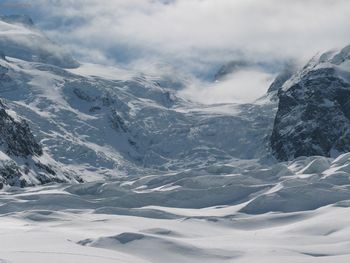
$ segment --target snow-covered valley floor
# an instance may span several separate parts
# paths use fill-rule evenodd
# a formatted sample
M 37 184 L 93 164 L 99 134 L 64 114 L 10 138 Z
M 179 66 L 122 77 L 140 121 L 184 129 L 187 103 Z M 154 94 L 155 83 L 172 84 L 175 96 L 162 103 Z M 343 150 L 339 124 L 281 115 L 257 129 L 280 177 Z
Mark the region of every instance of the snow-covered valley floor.
M 78 185 L 56 185 L 23 189 L 9 188 L 0 194 L 0 262 L 49 262 L 53 263 L 90 262 L 138 262 L 275 262 L 349 262 L 350 256 L 350 202 L 349 179 L 350 155 L 346 154 L 334 160 L 321 157 L 300 158 L 293 162 L 262 168 L 255 164 L 219 167 L 198 171 L 189 171 L 171 174 L 149 176 L 136 179 L 121 178 L 113 182 L 94 182 Z M 235 173 L 241 168 L 242 174 Z
M 90 210 L 66 210 L 57 212 L 49 210 L 37 210 L 15 213 L 1 217 L 1 250 L 1 262 L 119 262 L 276 262 L 349 262 L 349 232 L 348 219 L 350 215 L 350 209 L 342 207 L 327 207 L 311 212 L 304 212 L 283 214 L 279 213 L 257 216 L 232 215 L 233 206 L 229 208 L 197 210 L 175 209 L 171 211 L 180 217 L 176 219 L 162 219 L 133 216 L 127 216 L 100 214 L 95 214 Z M 159 207 L 160 212 L 168 209 Z

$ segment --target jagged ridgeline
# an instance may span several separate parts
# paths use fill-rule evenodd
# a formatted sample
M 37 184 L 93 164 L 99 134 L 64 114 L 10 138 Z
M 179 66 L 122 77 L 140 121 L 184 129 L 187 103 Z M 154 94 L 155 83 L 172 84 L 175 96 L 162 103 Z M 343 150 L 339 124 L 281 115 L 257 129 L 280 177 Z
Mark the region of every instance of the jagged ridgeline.
M 36 28 L 31 18 L 25 15 L 0 15 L 0 31 L 6 32 L 5 34 L 1 34 L 0 43 L 0 51 L 7 56 L 22 59 L 27 61 L 47 63 L 47 64 L 51 64 L 65 68 L 75 68 L 79 66 L 79 63 L 74 59 L 71 56 L 66 50 L 52 41 Z
M 38 60 L 34 59 L 38 51 L 36 48 L 30 49 L 27 42 L 23 43 L 21 39 L 31 39 L 35 26 L 16 20 L 4 21 L 0 23 L 5 33 L 26 56 L 16 52 L 9 46 L 3 51 L 4 55 L 0 61 L 1 68 L 0 96 L 9 107 L 5 111 L 26 120 L 35 139 L 42 148 L 43 154 L 30 155 L 15 162 L 25 170 L 25 158 L 40 159 L 40 163 L 49 164 L 56 175 L 44 173 L 57 180 L 77 181 L 76 173 L 89 180 L 120 177 L 124 175 L 139 176 L 210 166 L 225 163 L 233 159 L 257 159 L 268 156 L 268 136 L 271 132 L 274 114 L 275 104 L 269 102 L 257 104 L 204 105 L 186 100 L 177 94 L 177 90 L 187 82 L 175 74 L 169 77 L 147 75 L 115 68 L 93 65 L 82 64 L 77 69 L 68 69 L 45 56 Z M 33 184 L 54 181 L 44 180 L 34 169 L 31 177 Z M 60 54 L 60 49 L 52 48 L 53 56 Z M 22 36 L 18 40 L 15 35 Z
M 78 66 L 76 62 L 59 48 L 34 27 L 33 21 L 27 16 L 11 15 L 13 16 L 0 16 L 0 31 L 4 32 L 0 39 L 0 90 L 1 94 L 0 103 L 0 189 L 5 185 L 21 187 L 56 182 L 81 182 L 82 180 L 74 173 L 66 171 L 63 167 L 46 154 L 42 146 L 33 134 L 27 121 L 16 113 L 5 101 L 6 93 L 12 91 L 16 91 L 22 82 L 11 72 L 10 67 L 15 64 L 6 58 L 13 57 L 29 61 L 43 62 L 60 66 L 69 67 Z M 18 100 L 21 94 L 17 93 L 12 99 Z
M 320 156 L 335 157 L 342 153 L 350 151 L 350 45 L 338 52 L 328 52 L 320 56 L 315 57 L 300 71 L 295 74 L 288 80 L 284 80 L 278 92 L 279 104 L 271 140 L 271 146 L 277 159 L 282 161 L 291 160 L 300 156 Z
M 272 154 L 280 161 L 290 160 L 300 156 L 322 155 L 335 156 L 350 150 L 348 132 L 349 128 L 349 47 L 337 52 L 331 52 L 313 59 L 305 68 L 297 72 L 294 65 L 287 65 L 270 87 L 269 94 L 254 104 L 205 105 L 189 101 L 179 95 L 176 90 L 180 85 L 171 90 L 172 83 L 186 83 L 181 79 L 156 77 L 115 68 L 83 64 L 76 68 L 72 58 L 59 47 L 47 39 L 27 18 L 9 17 L 0 19 L 0 28 L 5 34 L 0 43 L 0 83 L 1 113 L 1 182 L 5 185 L 24 186 L 58 182 L 78 182 L 84 180 L 94 180 L 134 175 L 140 176 L 197 168 L 215 169 L 234 160 L 253 160 L 262 163 L 274 161 Z M 219 71 L 222 76 L 246 65 L 239 63 L 233 63 Z
M 5 106 L 0 99 L 0 132 L 1 136 L 0 138 L 0 142 L 6 154 L 12 155 L 20 157 L 26 157 L 30 155 L 34 155 L 41 156 L 43 153 L 42 147 L 36 141 L 28 126 L 27 122 L 24 120 L 16 120 L 7 113 Z

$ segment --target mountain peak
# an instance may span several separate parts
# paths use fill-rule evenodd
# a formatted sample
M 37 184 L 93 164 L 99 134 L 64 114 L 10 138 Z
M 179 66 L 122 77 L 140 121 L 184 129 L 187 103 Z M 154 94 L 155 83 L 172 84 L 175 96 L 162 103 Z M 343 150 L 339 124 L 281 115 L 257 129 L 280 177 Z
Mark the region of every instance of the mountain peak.
M 0 42 L 0 49 L 5 56 L 15 58 L 31 62 L 36 62 L 54 65 L 64 68 L 75 68 L 79 66 L 78 62 L 72 58 L 68 51 L 48 38 L 45 34 L 35 27 L 32 20 L 29 16 L 21 15 L 11 15 L 9 16 L 0 16 L 0 31 L 1 35 Z
M 349 105 L 350 91 L 350 68 L 348 62 L 350 58 L 350 45 L 339 51 L 332 51 L 316 56 L 301 70 L 293 75 L 279 90 L 278 94 L 279 100 L 279 104 L 271 140 L 271 146 L 276 157 L 280 160 L 290 160 L 300 156 L 310 156 L 317 155 L 331 157 L 340 155 L 342 153 L 350 151 L 350 109 Z

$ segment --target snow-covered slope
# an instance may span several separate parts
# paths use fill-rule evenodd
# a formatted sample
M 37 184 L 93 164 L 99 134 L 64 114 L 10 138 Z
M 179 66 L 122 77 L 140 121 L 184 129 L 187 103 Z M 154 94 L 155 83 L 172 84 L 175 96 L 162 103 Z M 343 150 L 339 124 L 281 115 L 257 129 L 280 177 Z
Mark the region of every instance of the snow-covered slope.
M 10 56 L 26 60 L 46 63 L 68 68 L 74 68 L 79 65 L 64 49 L 49 39 L 40 31 L 35 27 L 31 19 L 26 16 L 18 16 L 14 15 L 12 16 L 0 16 L 0 50 L 8 56 Z
M 66 185 L 20 189 L 9 189 L 0 195 L 0 258 L 5 262 L 85 262 L 176 262 L 192 263 L 197 262 L 303 262 L 348 262 L 350 257 L 348 219 L 349 215 L 350 155 L 346 154 L 334 160 L 323 157 L 300 158 L 292 162 L 263 167 L 253 162 L 237 162 L 205 169 L 193 169 L 175 173 L 149 176 L 139 178 L 121 177 L 112 182 L 94 182 L 72 186 Z
M 18 117 L 16 113 L 11 110 L 0 101 L 0 188 L 6 185 L 22 187 L 53 182 L 74 182 L 81 181 L 76 173 L 69 173 L 44 152 L 41 146 L 36 140 L 31 131 L 26 121 Z
M 206 106 L 188 101 L 178 96 L 175 90 L 170 88 L 175 79 L 168 83 L 166 78 L 158 78 L 135 72 L 130 72 L 120 69 L 103 67 L 96 65 L 83 65 L 73 70 L 67 70 L 48 64 L 21 60 L 7 56 L 6 60 L 1 60 L 0 64 L 3 70 L 0 92 L 0 96 L 7 102 L 10 108 L 28 121 L 32 131 L 51 157 L 61 163 L 67 168 L 79 173 L 87 180 L 101 178 L 105 175 L 111 177 L 125 173 L 137 175 L 141 171 L 145 174 L 156 171 L 164 171 L 203 166 L 225 162 L 234 159 L 269 159 L 268 136 L 272 128 L 272 122 L 276 105 L 267 99 L 262 103 L 241 105 L 237 104 L 227 104 Z
M 158 82 L 141 75 L 116 74 L 113 79 L 107 79 L 96 76 L 83 76 L 84 71 L 83 67 L 72 72 L 44 64 L 27 62 L 8 58 L 9 62 L 3 61 L 2 65 L 9 71 L 3 76 L 7 79 L 0 91 L 2 98 L 7 100 L 13 110 L 30 121 L 32 129 L 42 144 L 54 158 L 67 165 L 81 165 L 81 168 L 105 170 L 109 175 L 115 170 L 146 168 L 161 170 L 175 170 L 182 167 L 192 167 L 239 158 L 248 159 L 261 157 L 261 153 L 267 153 L 267 135 L 271 129 L 273 116 L 274 104 L 269 103 L 246 105 L 221 105 L 205 106 L 192 103 L 178 97 L 172 90 L 160 87 Z
M 312 118 L 312 124 L 321 127 L 329 127 L 336 122 L 346 126 L 348 120 L 340 121 L 333 117 L 347 115 L 346 103 L 336 107 L 333 91 L 347 89 L 337 84 L 348 82 L 348 50 L 322 56 L 297 73 L 288 69 L 277 78 L 269 94 L 252 104 L 228 104 L 204 105 L 186 100 L 176 92 L 187 84 L 182 76 L 155 76 L 102 65 L 82 64 L 73 69 L 65 69 L 66 65 L 57 46 L 36 60 L 38 51 L 42 55 L 41 47 L 34 49 L 28 44 L 34 35 L 46 43 L 28 19 L 18 17 L 2 18 L 0 33 L 13 40 L 15 44 L 2 46 L 0 61 L 0 181 L 2 189 L 0 196 L 0 262 L 68 262 L 192 262 L 348 262 L 350 258 L 348 222 L 350 193 L 350 155 L 346 153 L 335 159 L 321 156 L 301 157 L 288 162 L 276 163 L 269 147 L 271 133 L 281 135 L 274 142 L 295 147 L 285 155 L 273 148 L 280 159 L 288 159 L 297 147 L 313 146 L 309 140 L 299 140 L 297 145 L 290 142 L 284 127 L 294 135 L 300 125 L 309 125 L 304 120 L 300 123 L 298 112 L 322 113 L 328 119 Z M 21 186 L 56 182 L 56 184 L 22 189 Z M 276 89 L 280 100 L 274 130 L 273 121 L 277 110 Z M 27 41 L 20 41 L 12 35 L 20 35 Z M 327 134 L 333 136 L 333 130 L 326 128 Z M 299 104 L 288 103 L 299 99 Z

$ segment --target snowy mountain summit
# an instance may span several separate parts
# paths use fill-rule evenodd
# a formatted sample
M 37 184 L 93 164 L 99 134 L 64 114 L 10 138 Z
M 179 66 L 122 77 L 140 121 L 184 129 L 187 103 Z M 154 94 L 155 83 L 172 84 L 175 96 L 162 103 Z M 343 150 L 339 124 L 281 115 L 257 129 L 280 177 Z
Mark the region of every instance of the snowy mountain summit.
M 329 52 L 314 59 L 299 72 L 291 63 L 272 83 L 268 94 L 277 93 L 279 103 L 276 117 L 276 96 L 267 95 L 254 104 L 234 104 L 204 105 L 186 100 L 180 96 L 177 91 L 182 79 L 175 76 L 170 79 L 120 69 L 90 64 L 79 64 L 58 46 L 47 38 L 35 27 L 30 18 L 18 16 L 0 17 L 0 49 L 2 56 L 0 60 L 0 94 L 3 102 L 1 110 L 4 124 L 3 134 L 7 134 L 10 129 L 14 130 L 12 137 L 4 136 L 2 140 L 4 158 L 13 160 L 11 164 L 19 173 L 10 179 L 4 163 L 4 184 L 21 186 L 54 182 L 75 182 L 117 177 L 122 175 L 135 176 L 166 172 L 176 172 L 183 169 L 199 169 L 226 164 L 236 160 L 256 160 L 261 163 L 273 163 L 273 155 L 279 160 L 291 160 L 300 156 L 335 156 L 350 150 L 348 97 L 349 93 L 349 47 L 337 52 Z M 23 146 L 33 146 L 35 150 L 14 148 L 13 141 Z M 172 83 L 177 83 L 173 90 Z
M 192 102 L 178 95 L 177 90 L 182 79 L 146 75 L 142 73 L 115 68 L 89 64 L 82 64 L 73 70 L 72 58 L 63 53 L 59 46 L 53 43 L 32 25 L 24 22 L 17 17 L 0 21 L 2 36 L 1 41 L 10 40 L 2 45 L 0 49 L 4 55 L 0 61 L 0 95 L 7 107 L 4 112 L 15 112 L 19 119 L 25 119 L 33 137 L 43 150 L 46 159 L 50 166 L 56 167 L 57 180 L 75 182 L 81 179 L 89 181 L 98 179 L 113 178 L 124 175 L 135 176 L 197 168 L 221 164 L 237 159 L 252 159 L 269 158 L 268 135 L 272 128 L 275 103 L 204 105 Z M 31 46 L 33 37 L 42 43 Z M 36 183 L 54 182 L 56 180 L 37 180 Z M 18 161 L 20 168 L 25 171 L 25 166 Z M 50 43 L 50 49 L 46 49 L 46 43 Z M 174 82 L 176 87 L 172 88 Z
M 31 18 L 24 15 L 12 15 L 8 16 L 2 15 L 0 18 L 0 51 L 8 56 L 29 61 L 51 64 L 65 68 L 74 68 L 79 66 L 78 62 L 73 59 L 68 52 L 67 52 L 61 47 L 49 39 L 39 30 L 35 26 Z
M 300 156 L 311 156 L 316 155 L 332 157 L 350 151 L 350 45 L 340 51 L 334 52 L 328 52 L 322 55 L 314 57 L 303 69 L 284 82 L 283 86 L 278 90 L 279 106 L 274 125 L 271 141 L 271 146 L 276 157 L 280 160 L 291 160 Z

